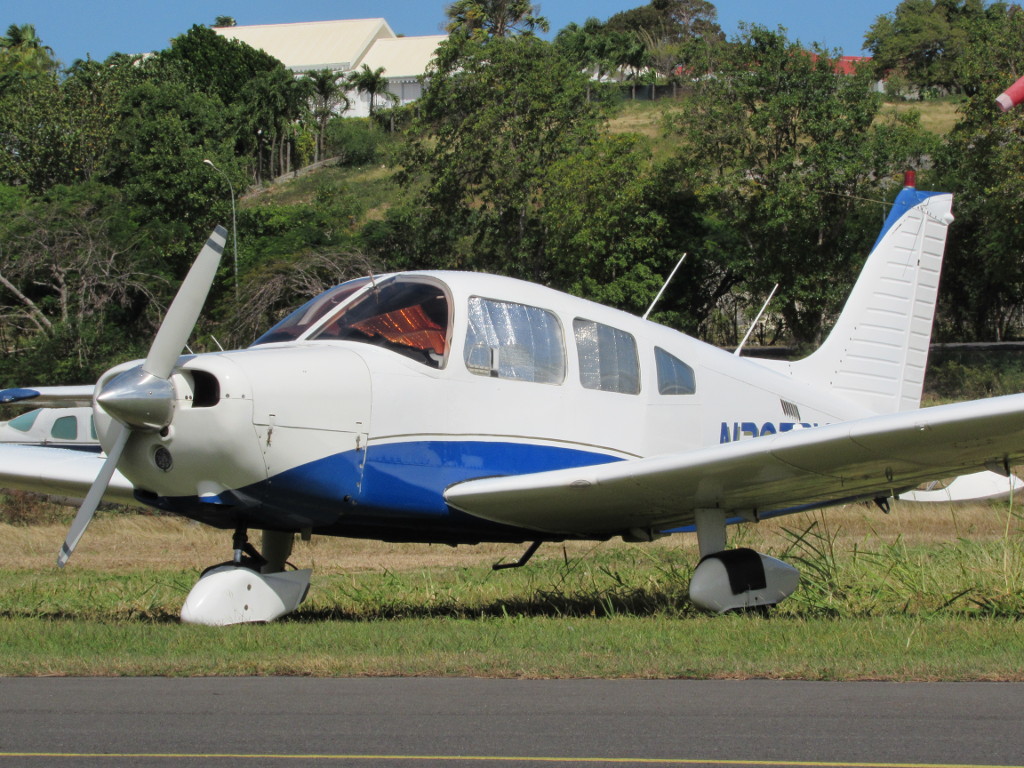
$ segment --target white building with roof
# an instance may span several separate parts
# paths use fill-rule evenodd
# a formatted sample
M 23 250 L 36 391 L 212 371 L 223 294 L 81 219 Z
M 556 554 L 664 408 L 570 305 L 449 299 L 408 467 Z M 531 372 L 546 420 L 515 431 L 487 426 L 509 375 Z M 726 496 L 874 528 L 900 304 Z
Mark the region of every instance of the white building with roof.
M 326 69 L 345 74 L 360 70 L 365 63 L 372 71 L 382 67 L 397 104 L 407 104 L 423 95 L 419 77 L 424 74 L 438 46 L 446 39 L 446 35 L 403 37 L 396 35 L 384 18 L 363 19 L 226 27 L 214 28 L 215 32 L 227 38 L 239 40 L 276 58 L 295 73 Z M 352 104 L 345 116 L 367 116 L 369 112 L 369 96 L 354 91 L 347 94 Z

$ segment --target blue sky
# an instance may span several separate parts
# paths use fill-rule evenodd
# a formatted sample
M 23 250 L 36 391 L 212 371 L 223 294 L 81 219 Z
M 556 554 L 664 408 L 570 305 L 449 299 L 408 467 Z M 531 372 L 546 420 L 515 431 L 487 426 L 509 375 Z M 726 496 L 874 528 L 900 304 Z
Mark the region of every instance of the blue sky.
M 34 24 L 42 41 L 53 48 L 58 59 L 67 64 L 88 54 L 99 60 L 116 51 L 132 53 L 164 49 L 171 38 L 186 31 L 194 23 L 211 24 L 217 15 L 231 15 L 242 25 L 375 17 L 384 17 L 397 33 L 409 35 L 439 34 L 444 21 L 445 0 L 304 0 L 293 4 L 276 0 L 91 0 L 1 0 L 0 5 L 0 32 L 12 24 Z M 867 0 L 836 2 L 829 0 L 720 0 L 716 5 L 721 26 L 730 36 L 736 33 L 740 21 L 787 27 L 790 36 L 805 43 L 818 42 L 852 55 L 860 54 L 864 33 L 878 15 L 892 11 L 900 0 Z M 550 20 L 552 33 L 572 22 L 581 23 L 591 16 L 604 20 L 616 12 L 646 4 L 640 0 L 540 0 L 540 12 Z

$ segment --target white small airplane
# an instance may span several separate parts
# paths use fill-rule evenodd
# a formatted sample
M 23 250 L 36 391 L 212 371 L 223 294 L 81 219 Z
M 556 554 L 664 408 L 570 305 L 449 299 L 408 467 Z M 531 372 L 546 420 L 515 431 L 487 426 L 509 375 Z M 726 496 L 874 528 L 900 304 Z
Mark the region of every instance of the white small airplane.
M 93 421 L 93 414 L 91 406 L 55 409 L 49 408 L 39 408 L 23 413 L 15 418 L 5 422 L 0 422 L 0 443 L 11 443 L 68 447 L 98 452 L 101 450 Z
M 309 588 L 309 572 L 284 570 L 295 537 L 315 534 L 456 545 L 488 541 L 531 543 L 515 566 L 524 564 L 542 543 L 572 539 L 648 541 L 676 531 L 697 531 L 701 559 L 691 583 L 691 600 L 715 612 L 769 606 L 789 596 L 799 583 L 796 569 L 749 549 L 726 549 L 727 525 L 864 499 L 887 509 L 888 499 L 927 481 L 989 469 L 1008 477 L 1010 465 L 1024 455 L 1024 394 L 919 409 L 952 197 L 907 187 L 901 191 L 840 317 L 823 345 L 803 361 L 782 362 L 739 357 L 638 317 L 520 280 L 475 273 L 423 272 L 376 275 L 336 286 L 296 310 L 244 350 L 181 356 L 217 269 L 226 234 L 221 227 L 211 236 L 181 288 L 146 357 L 105 372 L 95 386 L 4 390 L 0 400 L 43 406 L 92 404 L 105 458 L 56 448 L 0 446 L 0 486 L 85 498 L 58 559 L 65 564 L 102 499 L 148 505 L 234 532 L 233 560 L 205 572 L 184 603 L 182 620 L 210 624 L 270 620 L 297 608 Z M 260 553 L 246 540 L 249 529 L 263 530 Z

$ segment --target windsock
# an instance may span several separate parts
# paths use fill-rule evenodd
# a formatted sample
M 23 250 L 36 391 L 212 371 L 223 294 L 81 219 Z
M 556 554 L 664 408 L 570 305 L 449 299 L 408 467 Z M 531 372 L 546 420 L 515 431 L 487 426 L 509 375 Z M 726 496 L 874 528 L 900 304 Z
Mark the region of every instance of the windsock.
M 1007 111 L 1024 100 L 1024 77 L 1022 77 L 1005 91 L 997 97 L 996 101 L 998 105 L 1003 112 Z

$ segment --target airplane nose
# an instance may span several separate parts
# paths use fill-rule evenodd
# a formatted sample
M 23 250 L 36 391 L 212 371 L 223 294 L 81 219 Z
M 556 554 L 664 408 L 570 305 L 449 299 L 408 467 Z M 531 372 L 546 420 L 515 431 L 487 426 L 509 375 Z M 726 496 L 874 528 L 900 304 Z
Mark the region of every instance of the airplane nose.
M 99 405 L 113 418 L 130 427 L 142 430 L 157 431 L 171 423 L 174 406 L 174 390 L 170 380 L 158 378 L 144 371 L 141 365 L 117 375 L 104 385 L 96 399 Z

